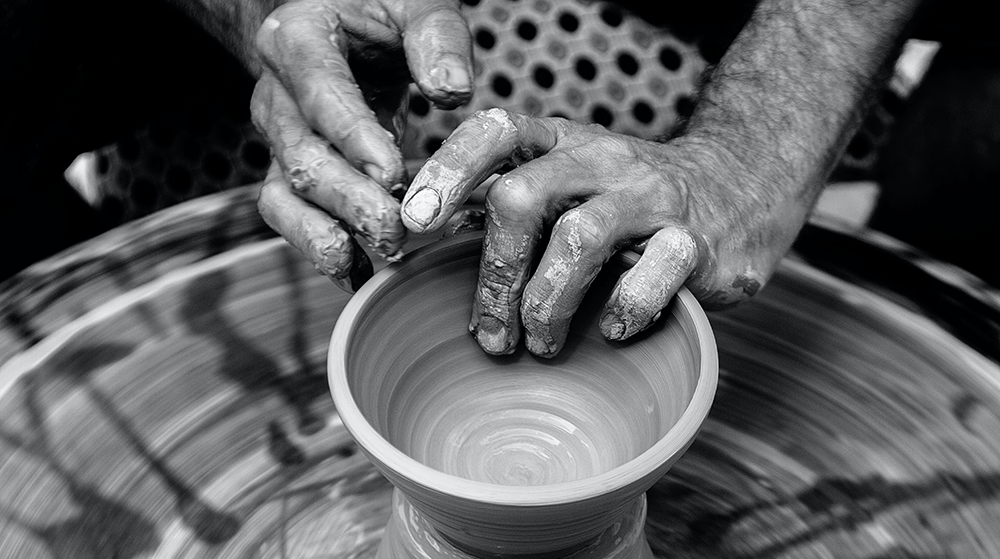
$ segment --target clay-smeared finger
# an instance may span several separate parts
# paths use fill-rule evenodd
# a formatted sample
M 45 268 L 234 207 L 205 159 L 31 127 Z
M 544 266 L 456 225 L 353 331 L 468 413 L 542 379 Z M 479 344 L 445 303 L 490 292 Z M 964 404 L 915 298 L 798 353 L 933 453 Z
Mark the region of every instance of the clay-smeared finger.
M 377 254 L 394 261 L 402 256 L 402 245 L 405 239 L 405 230 L 400 219 L 398 201 L 376 183 L 353 168 L 302 120 L 289 93 L 269 72 L 265 71 L 258 83 L 251 103 L 252 115 L 255 123 L 268 139 L 291 187 L 295 193 L 344 221 L 349 227 L 363 236 Z
M 473 91 L 472 45 L 469 26 L 460 12 L 460 0 L 424 0 L 407 3 L 405 18 L 404 47 L 413 77 L 422 93 L 437 105 L 446 108 L 453 108 L 465 103 L 471 98 Z
M 543 194 L 514 179 L 501 177 L 499 187 L 492 189 L 486 200 L 485 235 L 478 279 L 469 329 L 483 350 L 493 355 L 510 354 L 521 337 L 520 310 L 521 293 L 528 276 L 543 225 L 545 200 Z
M 437 152 L 431 156 L 414 178 L 405 196 L 402 207 L 402 219 L 407 228 L 418 233 L 434 231 L 443 226 L 451 215 L 481 182 L 495 172 L 530 160 L 549 151 L 556 145 L 565 122 L 561 119 L 527 117 L 499 109 L 479 111 L 461 124 L 449 137 Z
M 545 226 L 564 210 L 577 203 L 577 199 L 595 194 L 593 182 L 587 172 L 564 153 L 556 151 L 543 158 L 532 161 L 496 179 L 487 193 L 485 201 L 486 211 L 484 243 L 477 288 L 475 295 L 470 330 L 485 351 L 493 355 L 513 352 L 521 336 L 521 298 L 533 264 L 537 260 L 538 246 Z
M 266 223 L 311 261 L 319 272 L 326 275 L 344 290 L 353 292 L 372 276 L 372 262 L 353 238 L 339 222 L 323 211 L 295 195 L 285 181 L 277 162 L 273 162 L 259 194 L 258 209 Z
M 555 224 L 547 247 L 537 269 L 525 288 L 521 308 L 521 318 L 524 328 L 525 344 L 529 351 L 541 357 L 554 357 L 565 343 L 571 318 L 578 308 L 587 290 L 602 267 L 616 250 L 622 229 L 622 220 L 612 201 L 615 197 L 601 197 L 589 201 L 564 213 Z
M 402 157 L 391 135 L 379 123 L 375 113 L 367 104 L 347 60 L 344 33 L 339 16 L 329 5 L 298 2 L 281 5 L 265 21 L 257 35 L 257 47 L 263 59 L 290 91 L 305 122 L 333 145 L 355 168 L 360 169 L 386 189 L 403 181 Z
M 667 227 L 654 234 L 649 240 L 635 266 L 622 275 L 605 306 L 600 323 L 601 332 L 608 340 L 624 340 L 644 330 L 657 320 L 660 314 L 694 270 L 698 259 L 698 248 L 691 234 L 679 227 Z

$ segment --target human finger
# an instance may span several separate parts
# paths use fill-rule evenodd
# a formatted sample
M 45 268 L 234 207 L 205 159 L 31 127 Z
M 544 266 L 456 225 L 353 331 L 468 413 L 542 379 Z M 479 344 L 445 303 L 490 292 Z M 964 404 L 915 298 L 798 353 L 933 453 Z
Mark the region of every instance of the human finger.
M 360 169 L 384 188 L 390 188 L 404 180 L 402 158 L 391 134 L 379 124 L 376 114 L 366 102 L 347 61 L 346 42 L 340 19 L 327 4 L 285 3 L 268 16 L 257 35 L 257 46 L 262 58 L 288 88 L 305 122 L 333 145 L 355 168 Z
M 269 71 L 265 71 L 258 83 L 251 102 L 251 111 L 255 124 L 269 140 L 274 153 L 295 193 L 344 221 L 350 228 L 363 236 L 376 253 L 390 260 L 395 260 L 402 256 L 402 245 L 405 239 L 405 230 L 400 219 L 398 201 L 368 177 L 358 172 L 352 167 L 302 120 L 294 101 L 284 87 Z
M 605 263 L 632 233 L 630 221 L 622 217 L 619 210 L 623 205 L 616 195 L 604 194 L 565 212 L 554 225 L 547 246 L 536 270 L 525 287 L 521 307 L 521 321 L 524 328 L 525 346 L 534 354 L 543 357 L 553 357 L 560 351 L 565 342 L 572 316 L 578 308 L 587 290 Z
M 694 270 L 697 263 L 699 251 L 693 236 L 686 229 L 670 226 L 657 231 L 645 244 L 644 250 L 635 265 L 620 277 L 605 306 L 600 321 L 601 332 L 608 340 L 624 340 L 644 330 L 657 320 L 660 314 Z
M 328 214 L 297 196 L 285 181 L 277 162 L 273 161 L 258 197 L 258 209 L 266 223 L 311 261 L 319 272 L 326 275 L 345 291 L 354 292 L 373 275 L 372 264 L 366 253 L 342 225 Z
M 567 154 L 557 151 L 510 171 L 496 180 L 487 193 L 485 201 L 486 212 L 484 243 L 469 329 L 485 352 L 493 354 L 512 353 L 521 337 L 521 318 L 522 296 L 533 265 L 538 259 L 539 242 L 547 225 L 552 219 L 584 198 L 594 195 L 598 188 L 585 168 L 575 164 Z
M 556 145 L 566 122 L 562 119 L 528 117 L 500 109 L 491 109 L 476 113 L 457 127 L 437 152 L 430 157 L 414 178 L 404 198 L 402 206 L 402 219 L 407 228 L 415 232 L 422 233 L 436 230 L 443 226 L 451 215 L 481 182 L 495 172 L 532 159 L 549 151 Z
M 460 2 L 456 0 L 424 0 L 417 2 L 408 2 L 405 13 L 404 34 L 404 48 L 413 78 L 423 94 L 440 107 L 453 108 L 465 103 L 471 98 L 473 91 L 472 41 L 468 24 L 460 12 Z

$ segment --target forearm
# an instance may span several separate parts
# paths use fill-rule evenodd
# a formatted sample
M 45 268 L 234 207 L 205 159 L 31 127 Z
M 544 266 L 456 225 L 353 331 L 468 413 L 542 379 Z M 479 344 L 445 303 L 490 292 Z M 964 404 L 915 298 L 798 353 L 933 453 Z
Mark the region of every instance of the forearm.
M 261 67 L 254 45 L 254 38 L 262 22 L 283 0 L 166 0 L 186 14 L 224 47 L 254 76 L 259 76 Z
M 739 195 L 749 197 L 757 212 L 776 205 L 803 221 L 832 167 L 838 160 L 887 77 L 921 0 L 763 0 L 708 80 L 698 106 L 687 126 L 687 135 L 722 145 L 732 166 L 745 172 L 742 183 L 730 185 Z

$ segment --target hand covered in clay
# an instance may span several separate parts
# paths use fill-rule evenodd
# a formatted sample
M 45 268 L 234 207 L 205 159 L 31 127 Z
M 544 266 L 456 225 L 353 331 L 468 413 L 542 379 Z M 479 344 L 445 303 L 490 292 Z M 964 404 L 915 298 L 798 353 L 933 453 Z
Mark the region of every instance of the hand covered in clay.
M 451 108 L 466 102 L 472 95 L 471 43 L 468 26 L 459 12 L 458 0 L 290 0 L 266 17 L 255 38 L 263 69 L 251 103 L 253 121 L 270 142 L 274 159 L 260 194 L 258 206 L 266 222 L 308 257 L 317 268 L 347 288 L 355 288 L 371 275 L 371 264 L 352 235 L 358 233 L 378 254 L 390 260 L 399 259 L 405 234 L 394 192 L 402 190 L 406 172 L 397 143 L 403 136 L 411 75 L 424 95 L 440 107 Z
M 648 240 L 636 247 L 643 252 L 636 265 L 621 276 L 604 309 L 600 324 L 602 332 L 610 340 L 624 340 L 648 327 L 685 282 L 707 309 L 727 307 L 752 296 L 764 283 L 800 228 L 809 204 L 801 200 L 767 196 L 768 187 L 754 184 L 754 175 L 716 141 L 689 135 L 661 144 L 609 132 L 599 125 L 583 125 L 557 118 L 532 118 L 496 109 L 478 113 L 462 124 L 417 174 L 402 204 L 403 222 L 417 233 L 438 230 L 477 185 L 494 172 L 505 173 L 491 185 L 486 195 L 486 234 L 470 329 L 484 350 L 495 355 L 513 352 L 523 330 L 526 347 L 537 356 L 553 357 L 564 344 L 570 321 L 596 274 L 617 250 Z

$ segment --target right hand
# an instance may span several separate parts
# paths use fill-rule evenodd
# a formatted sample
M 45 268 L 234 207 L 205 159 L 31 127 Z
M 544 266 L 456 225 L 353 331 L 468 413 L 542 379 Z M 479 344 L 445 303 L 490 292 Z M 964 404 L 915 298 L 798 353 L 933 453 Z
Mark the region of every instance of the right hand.
M 438 106 L 451 109 L 468 101 L 473 93 L 470 29 L 459 11 L 459 0 L 289 0 L 265 18 L 255 40 L 264 67 L 250 103 L 253 120 L 271 144 L 273 160 L 257 204 L 265 221 L 315 264 L 318 270 L 348 289 L 355 289 L 371 275 L 371 264 L 352 235 L 357 233 L 381 256 L 392 261 L 401 257 L 405 234 L 398 203 L 391 193 L 402 190 L 406 173 L 399 147 L 405 127 L 411 75 L 422 93 Z
M 811 200 L 797 193 L 815 191 L 819 186 L 791 188 L 760 177 L 783 177 L 783 163 L 737 157 L 727 136 L 688 133 L 663 144 L 611 132 L 599 125 L 585 125 L 558 118 L 537 118 L 496 109 L 476 113 L 457 128 L 414 178 L 401 208 L 405 224 L 418 234 L 439 230 L 482 180 L 495 172 L 503 173 L 486 191 L 485 239 L 469 329 L 486 353 L 512 354 L 522 337 L 529 352 L 542 357 L 554 357 L 564 345 L 572 319 L 590 285 L 607 261 L 620 249 L 648 239 L 635 266 L 622 275 L 603 309 L 599 327 L 607 339 L 620 341 L 636 335 L 654 323 L 682 285 L 686 285 L 706 309 L 723 309 L 750 298 L 765 284 L 806 219 Z

